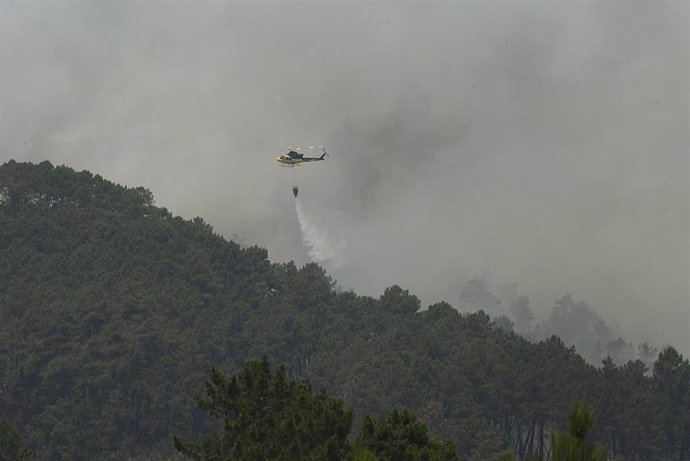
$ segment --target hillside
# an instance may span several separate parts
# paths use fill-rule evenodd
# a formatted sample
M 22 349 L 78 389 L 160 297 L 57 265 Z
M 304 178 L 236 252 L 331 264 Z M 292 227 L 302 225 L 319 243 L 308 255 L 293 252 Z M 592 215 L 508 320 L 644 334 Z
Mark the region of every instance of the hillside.
M 485 459 L 506 447 L 521 455 L 545 456 L 550 427 L 566 427 L 567 406 L 576 401 L 588 403 L 597 414 L 593 437 L 605 444 L 611 456 L 620 455 L 628 459 L 683 459 L 690 454 L 690 364 L 671 347 L 663 350 L 649 377 L 644 363 L 634 360 L 618 368 L 610 359 L 597 369 L 555 337 L 535 344 L 495 326 L 485 313 L 462 314 L 444 302 L 422 310 L 418 298 L 398 286 L 389 287 L 378 299 L 340 291 L 319 265 L 272 264 L 263 248 L 243 247 L 220 236 L 199 217 L 188 221 L 154 205 L 152 193 L 143 188 L 125 188 L 92 174 L 44 162 L 36 165 L 11 161 L 0 166 L 0 416 L 17 426 L 39 459 L 118 459 L 169 452 L 173 434 L 193 439 L 210 430 L 211 421 L 195 407 L 194 397 L 202 391 L 211 366 L 234 372 L 248 360 L 266 354 L 271 360 L 285 364 L 290 374 L 304 377 L 355 407 L 356 414 L 382 414 L 399 405 L 413 410 L 437 435 L 454 439 L 462 459 Z

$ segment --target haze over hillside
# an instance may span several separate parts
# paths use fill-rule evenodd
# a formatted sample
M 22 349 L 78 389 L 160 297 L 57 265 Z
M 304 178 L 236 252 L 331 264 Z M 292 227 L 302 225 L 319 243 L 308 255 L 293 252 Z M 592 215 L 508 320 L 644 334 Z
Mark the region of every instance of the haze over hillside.
M 150 187 L 161 205 L 187 217 L 202 216 L 219 232 L 267 247 L 272 260 L 307 262 L 291 192 L 291 174 L 275 166 L 273 148 L 323 142 L 333 155 L 328 161 L 298 170 L 302 205 L 339 247 L 323 264 L 343 287 L 375 295 L 394 282 L 421 296 L 425 305 L 443 298 L 455 303 L 464 282 L 487 271 L 531 298 L 534 309 L 545 313 L 565 292 L 586 301 L 606 319 L 618 321 L 630 340 L 675 345 L 684 353 L 690 352 L 690 286 L 689 71 L 688 2 L 466 2 L 448 3 L 174 2 L 7 2 L 0 3 L 0 160 L 49 161 L 91 170 L 126 185 Z

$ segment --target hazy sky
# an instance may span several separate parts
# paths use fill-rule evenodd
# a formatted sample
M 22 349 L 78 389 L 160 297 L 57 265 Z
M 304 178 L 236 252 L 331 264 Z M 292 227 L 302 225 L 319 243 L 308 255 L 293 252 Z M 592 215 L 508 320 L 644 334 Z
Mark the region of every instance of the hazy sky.
M 303 210 L 332 246 L 331 259 L 323 263 L 341 286 L 374 296 L 394 282 L 419 295 L 426 304 L 443 298 L 455 305 L 463 282 L 488 271 L 530 297 L 536 310 L 545 313 L 556 299 L 567 293 L 587 302 L 607 320 L 618 322 L 631 340 L 675 345 L 690 354 L 690 9 L 688 1 L 421 2 L 164 2 L 160 1 L 20 2 L 1 0 L 0 4 L 0 160 L 49 161 L 95 172 L 118 183 L 151 188 L 159 205 L 187 218 L 201 216 L 220 233 L 267 247 L 273 261 L 307 262 L 291 192 L 292 171 L 276 167 L 274 149 L 291 145 L 326 144 L 332 158 L 296 170 Z

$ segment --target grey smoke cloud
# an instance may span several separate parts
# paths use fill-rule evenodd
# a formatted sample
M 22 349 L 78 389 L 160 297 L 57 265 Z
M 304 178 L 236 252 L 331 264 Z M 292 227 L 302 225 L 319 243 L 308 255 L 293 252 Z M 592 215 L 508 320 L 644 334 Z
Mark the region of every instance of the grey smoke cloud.
M 443 298 L 455 304 L 462 282 L 487 270 L 529 296 L 537 310 L 545 311 L 566 292 L 586 301 L 606 319 L 617 321 L 631 340 L 671 343 L 690 354 L 690 164 L 690 65 L 689 8 L 687 2 L 83 2 L 6 2 L 0 3 L 0 160 L 49 161 L 95 172 L 120 183 L 150 187 L 160 205 L 186 217 L 201 216 L 219 232 L 268 247 L 272 260 L 307 262 L 293 203 L 291 172 L 275 166 L 276 147 L 325 143 L 332 155 L 329 161 L 297 169 L 302 205 L 338 244 L 337 259 L 329 268 L 341 286 L 374 295 L 396 282 L 420 295 L 426 304 Z

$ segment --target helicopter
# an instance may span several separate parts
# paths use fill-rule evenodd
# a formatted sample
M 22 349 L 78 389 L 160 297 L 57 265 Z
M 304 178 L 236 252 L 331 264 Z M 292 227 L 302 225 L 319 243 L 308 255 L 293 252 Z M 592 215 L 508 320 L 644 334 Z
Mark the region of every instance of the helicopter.
M 319 145 L 317 146 L 287 148 L 288 152 L 281 155 L 276 159 L 280 167 L 290 167 L 299 166 L 300 164 L 320 161 L 324 160 L 328 155 L 324 147 Z M 305 157 L 304 154 L 298 151 L 320 148 L 324 153 L 319 157 Z M 294 197 L 297 198 L 299 191 L 299 187 L 295 184 L 292 189 Z M 295 179 L 295 170 L 293 170 L 293 182 Z
M 308 146 L 310 147 L 296 148 L 289 148 L 288 152 L 277 157 L 276 159 L 279 165 L 285 167 L 291 167 L 301 165 L 299 164 L 325 160 L 328 155 L 324 147 L 322 146 Z M 320 148 L 322 149 L 323 153 L 320 157 L 305 157 L 303 153 L 297 152 L 301 150 Z

